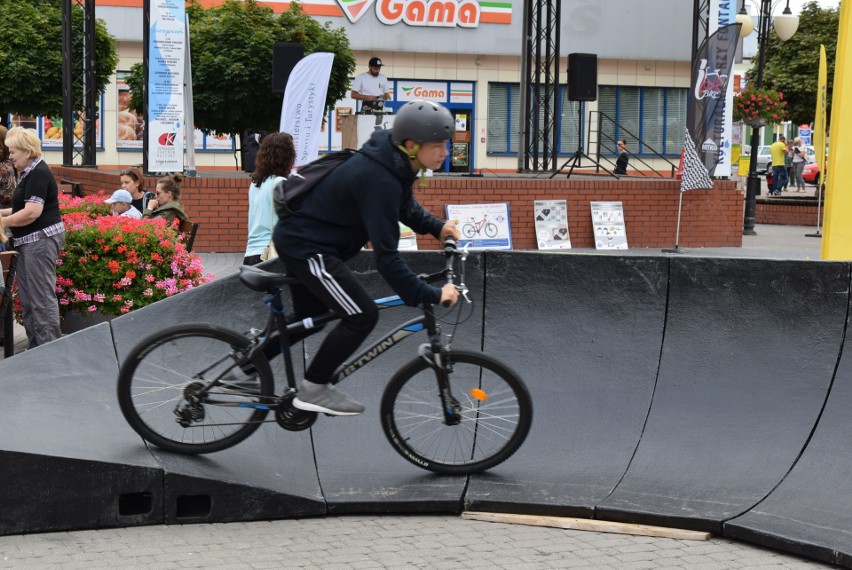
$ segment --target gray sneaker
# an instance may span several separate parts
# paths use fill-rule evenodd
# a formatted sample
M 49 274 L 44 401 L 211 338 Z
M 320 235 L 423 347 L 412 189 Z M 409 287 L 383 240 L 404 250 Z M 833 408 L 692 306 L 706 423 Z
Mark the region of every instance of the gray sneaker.
M 317 384 L 303 379 L 299 385 L 297 394 L 292 403 L 295 408 L 303 410 L 323 413 L 331 415 L 357 415 L 363 413 L 365 406 L 344 393 L 339 391 L 331 384 Z

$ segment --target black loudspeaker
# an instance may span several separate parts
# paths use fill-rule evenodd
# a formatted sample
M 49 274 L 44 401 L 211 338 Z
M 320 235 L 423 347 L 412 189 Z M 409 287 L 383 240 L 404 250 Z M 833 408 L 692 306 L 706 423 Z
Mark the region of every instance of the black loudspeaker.
M 597 54 L 575 53 L 568 54 L 568 97 L 569 101 L 595 101 L 597 98 Z
M 284 93 L 289 76 L 295 66 L 304 56 L 304 48 L 302 44 L 296 43 L 284 43 L 280 42 L 273 45 L 273 60 L 272 89 L 273 93 Z

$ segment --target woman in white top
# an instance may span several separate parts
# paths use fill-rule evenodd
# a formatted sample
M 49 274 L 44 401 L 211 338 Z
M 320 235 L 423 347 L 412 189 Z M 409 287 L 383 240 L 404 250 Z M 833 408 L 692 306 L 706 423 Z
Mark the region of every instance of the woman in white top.
M 256 159 L 256 167 L 252 174 L 249 190 L 248 231 L 247 247 L 244 260 L 244 265 L 255 265 L 261 262 L 261 255 L 272 240 L 272 232 L 278 219 L 273 203 L 273 189 L 275 184 L 288 176 L 295 160 L 295 150 L 291 134 L 278 132 L 266 135 L 261 142 Z
M 806 163 L 806 149 L 801 138 L 797 137 L 794 140 L 792 164 L 794 177 L 798 192 L 806 192 L 805 183 L 802 175 L 804 167 Z

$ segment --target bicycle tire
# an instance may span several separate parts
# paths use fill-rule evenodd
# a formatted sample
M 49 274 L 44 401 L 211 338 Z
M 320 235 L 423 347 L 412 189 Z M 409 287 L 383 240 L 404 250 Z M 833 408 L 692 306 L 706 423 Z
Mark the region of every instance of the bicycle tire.
M 219 403 L 188 404 L 187 394 L 195 394 L 198 388 L 227 370 L 236 368 L 236 357 L 243 356 L 251 341 L 245 336 L 229 329 L 209 324 L 192 323 L 173 326 L 147 337 L 130 352 L 120 368 L 117 386 L 120 409 L 131 427 L 145 440 L 165 450 L 185 454 L 200 454 L 220 451 L 241 442 L 258 429 L 270 409 L 253 408 L 252 404 L 272 404 L 274 400 L 274 379 L 269 363 L 261 353 L 256 354 L 251 361 L 257 371 L 257 381 L 226 387 L 215 387 L 209 392 Z M 184 419 L 189 412 L 201 417 L 192 419 L 192 425 L 183 426 L 179 423 L 178 406 L 183 406 Z
M 422 358 L 413 359 L 396 373 L 385 388 L 381 404 L 382 425 L 384 433 L 395 450 L 407 460 L 421 468 L 441 474 L 466 475 L 485 471 L 505 461 L 522 445 L 530 429 L 533 411 L 530 395 L 521 378 L 509 367 L 489 355 L 471 351 L 453 351 L 444 355 L 452 366 L 450 385 L 452 393 L 461 406 L 461 423 L 451 426 L 446 425 L 434 369 Z
M 462 232 L 465 238 L 471 239 L 476 235 L 477 231 L 476 227 L 472 224 L 464 224 L 462 227 Z
M 492 238 L 497 237 L 498 229 L 496 225 L 492 223 L 486 223 L 484 230 L 487 237 Z

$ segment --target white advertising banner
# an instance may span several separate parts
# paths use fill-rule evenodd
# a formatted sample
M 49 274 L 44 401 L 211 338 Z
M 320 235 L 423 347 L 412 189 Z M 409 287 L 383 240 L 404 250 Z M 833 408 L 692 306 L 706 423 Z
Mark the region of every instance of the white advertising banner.
M 185 5 L 183 0 L 151 0 L 150 15 L 148 98 L 148 169 L 153 172 L 183 172 L 184 133 L 185 129 L 184 112 L 184 77 L 186 49 Z
M 534 204 L 535 224 L 538 248 L 544 250 L 571 249 L 567 212 L 567 204 L 565 200 L 536 200 Z
M 512 249 L 510 221 L 507 203 L 495 203 L 491 204 L 482 204 L 446 205 L 447 220 L 454 220 L 461 235 L 458 246 L 463 247 L 470 244 L 470 250 L 499 249 Z
M 596 250 L 628 249 L 625 220 L 624 219 L 623 206 L 621 202 L 591 202 L 591 211 Z
M 733 108 L 734 88 L 734 81 L 728 81 L 726 89 L 723 95 L 725 103 L 723 114 L 721 139 L 719 146 L 718 163 L 712 176 L 725 178 L 731 176 L 732 168 L 731 154 L 733 139 L 732 131 L 733 125 L 732 112 Z M 711 35 L 720 28 L 736 22 L 736 15 L 737 11 L 735 3 L 730 0 L 711 0 L 708 27 L 708 35 Z
M 320 135 L 325 114 L 325 101 L 334 57 L 332 53 L 319 52 L 308 55 L 299 61 L 289 76 L 285 89 L 279 130 L 292 135 L 296 152 L 295 167 L 301 166 L 314 160 L 318 157 Z

